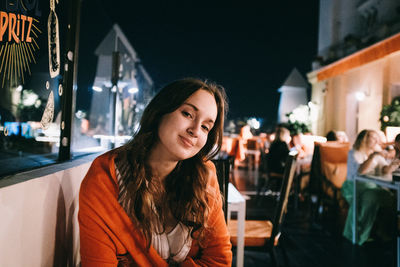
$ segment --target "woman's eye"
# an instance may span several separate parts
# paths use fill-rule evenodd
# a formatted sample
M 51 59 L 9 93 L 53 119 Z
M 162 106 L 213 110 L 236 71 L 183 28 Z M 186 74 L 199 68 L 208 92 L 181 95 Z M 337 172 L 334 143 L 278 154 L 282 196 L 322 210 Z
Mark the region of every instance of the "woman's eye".
M 186 117 L 192 118 L 192 116 L 189 112 L 185 111 L 182 111 L 182 114 Z
M 208 133 L 209 129 L 207 126 L 203 125 L 202 124 L 202 128 L 206 131 L 207 131 Z

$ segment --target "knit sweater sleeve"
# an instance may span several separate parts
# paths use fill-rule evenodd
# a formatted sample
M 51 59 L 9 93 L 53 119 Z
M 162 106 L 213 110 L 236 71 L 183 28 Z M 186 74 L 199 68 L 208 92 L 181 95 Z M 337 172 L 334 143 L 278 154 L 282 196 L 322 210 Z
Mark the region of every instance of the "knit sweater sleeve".
M 118 262 L 116 257 L 117 253 L 117 249 L 112 239 L 113 234 L 102 216 L 106 214 L 106 210 L 110 210 L 110 206 L 113 205 L 111 200 L 114 194 L 112 185 L 109 177 L 105 177 L 107 173 L 97 158 L 92 164 L 81 185 L 79 200 L 79 212 L 78 217 L 80 228 L 80 240 L 81 260 L 82 266 L 117 266 Z
M 127 258 L 129 266 L 158 266 L 162 267 L 168 265 L 157 253 L 154 248 L 147 249 L 144 237 L 141 233 L 132 223 L 129 217 L 119 203 L 117 198 L 119 192 L 117 182 L 115 175 L 115 167 L 113 157 L 111 152 L 101 156 L 94 161 L 83 181 L 81 185 L 79 200 L 79 212 L 78 216 L 80 231 L 80 244 L 81 260 L 82 266 L 105 267 L 116 266 Z

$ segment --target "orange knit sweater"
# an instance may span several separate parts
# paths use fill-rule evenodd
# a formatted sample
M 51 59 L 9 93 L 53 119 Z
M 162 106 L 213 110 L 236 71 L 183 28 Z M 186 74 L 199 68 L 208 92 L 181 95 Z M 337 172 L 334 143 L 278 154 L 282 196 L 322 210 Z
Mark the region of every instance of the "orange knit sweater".
M 126 213 L 117 200 L 119 191 L 115 171 L 114 159 L 116 154 L 112 151 L 98 157 L 92 164 L 81 185 L 79 203 L 80 247 L 82 266 L 118 266 L 117 255 L 129 255 L 133 260 L 132 266 L 168 266 L 167 262 L 161 258 L 153 247 L 147 250 L 144 236 L 133 224 Z M 210 211 L 208 222 L 209 227 L 204 248 L 199 246 L 197 242 L 193 240 L 191 249 L 185 261 L 180 266 L 231 266 L 232 257 L 230 240 L 223 214 L 221 198 L 214 165 L 209 161 L 206 166 L 210 168 L 210 176 L 208 186 L 209 192 L 214 192 L 215 197 L 209 200 Z

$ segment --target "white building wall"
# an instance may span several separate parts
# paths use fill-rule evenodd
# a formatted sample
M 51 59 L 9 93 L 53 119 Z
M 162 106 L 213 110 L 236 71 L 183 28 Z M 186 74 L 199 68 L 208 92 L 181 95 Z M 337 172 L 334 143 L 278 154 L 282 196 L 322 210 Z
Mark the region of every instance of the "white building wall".
M 300 105 L 306 105 L 308 101 L 307 100 L 307 95 L 306 90 L 305 88 L 289 86 L 283 86 L 278 90 L 281 94 L 280 98 L 278 114 L 278 123 L 286 122 L 289 120 L 286 116 L 286 114 L 290 112 L 294 109 Z

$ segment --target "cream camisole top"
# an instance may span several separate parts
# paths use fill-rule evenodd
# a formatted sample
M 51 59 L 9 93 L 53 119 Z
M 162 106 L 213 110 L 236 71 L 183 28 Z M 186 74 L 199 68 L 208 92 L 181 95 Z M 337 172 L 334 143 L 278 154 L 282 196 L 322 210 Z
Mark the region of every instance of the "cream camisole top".
M 190 250 L 192 242 L 192 239 L 189 234 L 189 228 L 179 222 L 169 233 L 165 233 L 165 232 L 161 234 L 153 233 L 152 236 L 151 244 L 163 259 L 170 263 L 180 263 L 185 260 Z M 117 167 L 115 167 L 118 181 L 120 181 L 121 177 L 120 173 Z M 157 232 L 161 232 L 161 228 L 159 224 Z

